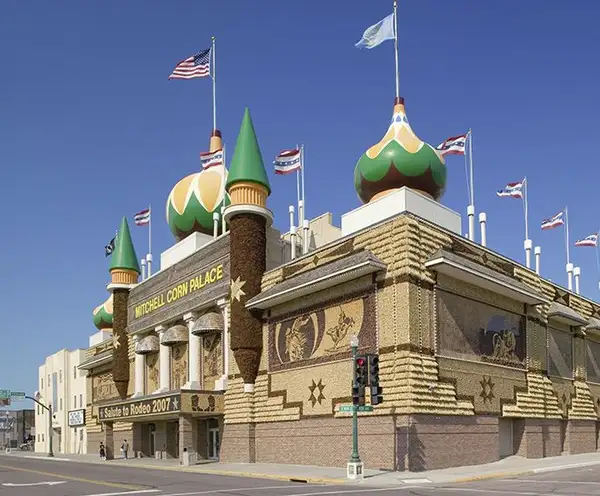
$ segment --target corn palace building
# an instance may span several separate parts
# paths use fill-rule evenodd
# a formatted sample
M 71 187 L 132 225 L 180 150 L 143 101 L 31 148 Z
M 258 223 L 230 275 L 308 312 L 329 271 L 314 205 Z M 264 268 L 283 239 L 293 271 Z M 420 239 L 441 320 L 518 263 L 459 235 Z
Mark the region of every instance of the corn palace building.
M 359 415 L 359 451 L 366 468 L 415 471 L 489 462 L 514 454 L 532 458 L 597 451 L 600 398 L 600 305 L 544 279 L 529 269 L 463 237 L 460 215 L 439 203 L 446 181 L 445 161 L 438 151 L 417 137 L 408 123 L 403 98 L 394 101 L 392 121 L 383 139 L 364 153 L 354 168 L 354 184 L 363 205 L 342 216 L 341 230 L 330 225 L 330 215 L 310 224 L 308 249 L 292 258 L 299 237 L 294 226 L 283 237 L 272 227 L 273 215 L 266 204 L 271 189 L 250 115 L 246 110 L 228 173 L 208 169 L 185 178 L 170 192 L 166 217 L 178 243 L 161 255 L 161 271 L 139 282 L 140 271 L 125 219 L 118 234 L 110 268 L 109 300 L 93 312 L 98 329 L 112 329 L 112 338 L 88 349 L 88 405 L 86 418 L 90 447 L 103 441 L 111 452 L 126 438 L 137 456 L 219 459 L 225 461 L 345 466 L 351 451 L 351 414 L 340 407 L 351 403 L 351 337 L 357 336 L 359 352 L 379 354 L 384 402 Z M 220 134 L 214 131 L 210 149 L 220 148 Z

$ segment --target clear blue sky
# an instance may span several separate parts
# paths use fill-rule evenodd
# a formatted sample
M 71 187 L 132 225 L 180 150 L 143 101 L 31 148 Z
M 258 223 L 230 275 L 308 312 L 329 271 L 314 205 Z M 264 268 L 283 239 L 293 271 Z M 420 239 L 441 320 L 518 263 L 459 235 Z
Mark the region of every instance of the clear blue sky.
M 150 203 L 154 206 L 154 259 L 174 242 L 164 218 L 164 203 L 173 184 L 199 167 L 198 153 L 207 149 L 212 116 L 210 79 L 167 81 L 176 62 L 209 45 L 211 35 L 217 36 L 218 125 L 232 151 L 244 108 L 249 105 L 273 186 L 270 204 L 280 228 L 286 230 L 287 205 L 295 200 L 295 179 L 274 177 L 270 163 L 275 152 L 300 142 L 306 145 L 306 191 L 308 215 L 314 216 L 330 210 L 339 224 L 340 215 L 360 205 L 353 188 L 353 168 L 360 155 L 383 136 L 390 119 L 394 94 L 393 42 L 369 51 L 354 48 L 364 29 L 392 11 L 391 0 L 331 0 L 236 2 L 182 1 L 24 2 L 6 0 L 0 4 L 0 161 L 2 169 L 0 204 L 2 212 L 0 328 L 3 341 L 0 386 L 30 392 L 37 388 L 37 368 L 46 356 L 62 348 L 86 347 L 93 328 L 91 310 L 107 297 L 108 263 L 103 250 L 124 215 L 129 217 L 139 257 L 147 248 L 147 230 L 133 226 L 130 216 Z M 399 0 L 401 90 L 416 135 L 434 145 L 451 136 L 473 128 L 477 210 L 489 213 L 488 246 L 508 256 L 523 261 L 523 214 L 519 200 L 496 198 L 495 191 L 509 182 L 529 176 L 531 238 L 543 248 L 542 275 L 566 285 L 563 229 L 540 232 L 540 221 L 568 205 L 572 241 L 598 230 L 596 199 L 600 174 L 596 170 L 598 123 L 598 70 L 600 1 L 541 0 L 486 2 L 472 0 Z M 463 157 L 448 157 L 449 183 L 443 203 L 464 214 L 467 201 Z M 593 298 L 599 297 L 595 250 L 573 247 L 571 260 L 582 267 L 582 293 Z

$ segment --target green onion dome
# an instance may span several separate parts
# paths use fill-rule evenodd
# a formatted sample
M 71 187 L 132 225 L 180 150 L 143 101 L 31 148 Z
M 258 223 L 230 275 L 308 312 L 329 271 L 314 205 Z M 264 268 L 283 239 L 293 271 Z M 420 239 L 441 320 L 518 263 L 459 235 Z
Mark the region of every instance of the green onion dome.
M 93 311 L 93 321 L 96 328 L 100 330 L 109 329 L 113 329 L 113 295 L 111 294 L 107 300 L 101 305 L 97 307 Z
M 355 167 L 354 180 L 355 188 L 362 202 L 366 203 L 405 186 L 424 193 L 438 201 L 443 195 L 446 183 L 446 168 L 444 158 L 435 148 L 419 139 L 413 132 L 407 119 L 403 98 L 398 98 L 395 103 L 393 115 L 388 131 L 380 142 L 368 149 L 361 157 Z

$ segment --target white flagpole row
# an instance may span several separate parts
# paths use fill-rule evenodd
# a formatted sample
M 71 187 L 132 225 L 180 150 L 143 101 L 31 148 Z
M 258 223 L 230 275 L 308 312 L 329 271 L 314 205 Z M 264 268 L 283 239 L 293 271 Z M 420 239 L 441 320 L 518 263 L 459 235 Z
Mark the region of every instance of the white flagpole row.
M 474 241 L 475 239 L 475 216 L 474 193 L 474 183 L 473 160 L 472 133 L 472 131 L 470 128 L 468 133 L 469 155 L 469 203 L 467 210 L 468 218 L 468 234 L 469 240 Z
M 147 260 L 147 277 L 149 278 L 152 274 L 152 264 L 153 260 L 152 251 L 152 232 L 151 228 L 152 222 L 152 216 L 151 205 L 149 205 L 149 212 L 148 235 L 148 253 L 146 258 Z
M 568 221 L 568 206 L 565 206 L 564 210 L 565 218 L 565 235 L 566 257 L 567 261 L 566 266 L 566 270 L 568 278 L 568 288 L 571 292 L 573 288 L 573 265 L 570 260 L 570 241 Z
M 300 149 L 300 163 L 301 167 L 300 169 L 301 175 L 301 190 L 303 209 L 303 222 L 302 226 L 303 230 L 303 253 L 308 253 L 309 245 L 309 222 L 308 218 L 306 214 L 305 191 L 304 170 L 305 163 L 304 154 L 304 143 Z
M 523 181 L 523 199 L 524 211 L 525 233 L 525 237 L 524 246 L 526 257 L 526 267 L 531 269 L 531 259 L 532 241 L 529 237 L 528 212 L 528 180 L 526 176 Z

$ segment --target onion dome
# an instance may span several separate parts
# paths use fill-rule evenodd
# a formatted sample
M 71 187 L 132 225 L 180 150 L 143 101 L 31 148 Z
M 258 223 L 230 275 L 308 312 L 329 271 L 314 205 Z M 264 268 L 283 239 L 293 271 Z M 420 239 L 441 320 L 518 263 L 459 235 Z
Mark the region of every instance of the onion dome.
M 113 295 L 111 294 L 107 300 L 101 305 L 97 307 L 93 311 L 93 319 L 94 325 L 98 330 L 112 329 L 113 325 Z
M 224 186 L 228 176 L 227 169 L 223 166 L 214 166 L 189 175 L 178 182 L 171 191 L 168 197 L 166 207 L 166 218 L 171 231 L 178 241 L 183 239 L 193 232 L 199 232 L 212 235 L 214 227 L 213 212 L 220 213 L 221 206 L 230 204 Z M 210 151 L 212 152 L 222 148 L 221 134 L 218 130 L 213 132 L 210 143 Z M 219 228 L 221 225 L 221 219 L 219 219 Z
M 141 272 L 137 256 L 135 251 L 126 217 L 123 217 L 120 228 L 115 239 L 115 246 L 111 256 L 110 272 L 128 271 L 140 274 Z
M 411 128 L 406 115 L 403 98 L 397 98 L 394 107 L 393 117 L 387 132 L 381 141 L 367 150 L 358 161 L 355 168 L 354 179 L 355 188 L 360 199 L 365 203 L 379 198 L 390 192 L 401 188 L 405 186 L 423 193 L 437 200 L 443 195 L 446 183 L 446 172 L 445 161 L 442 155 L 430 145 L 425 143 L 416 136 Z

